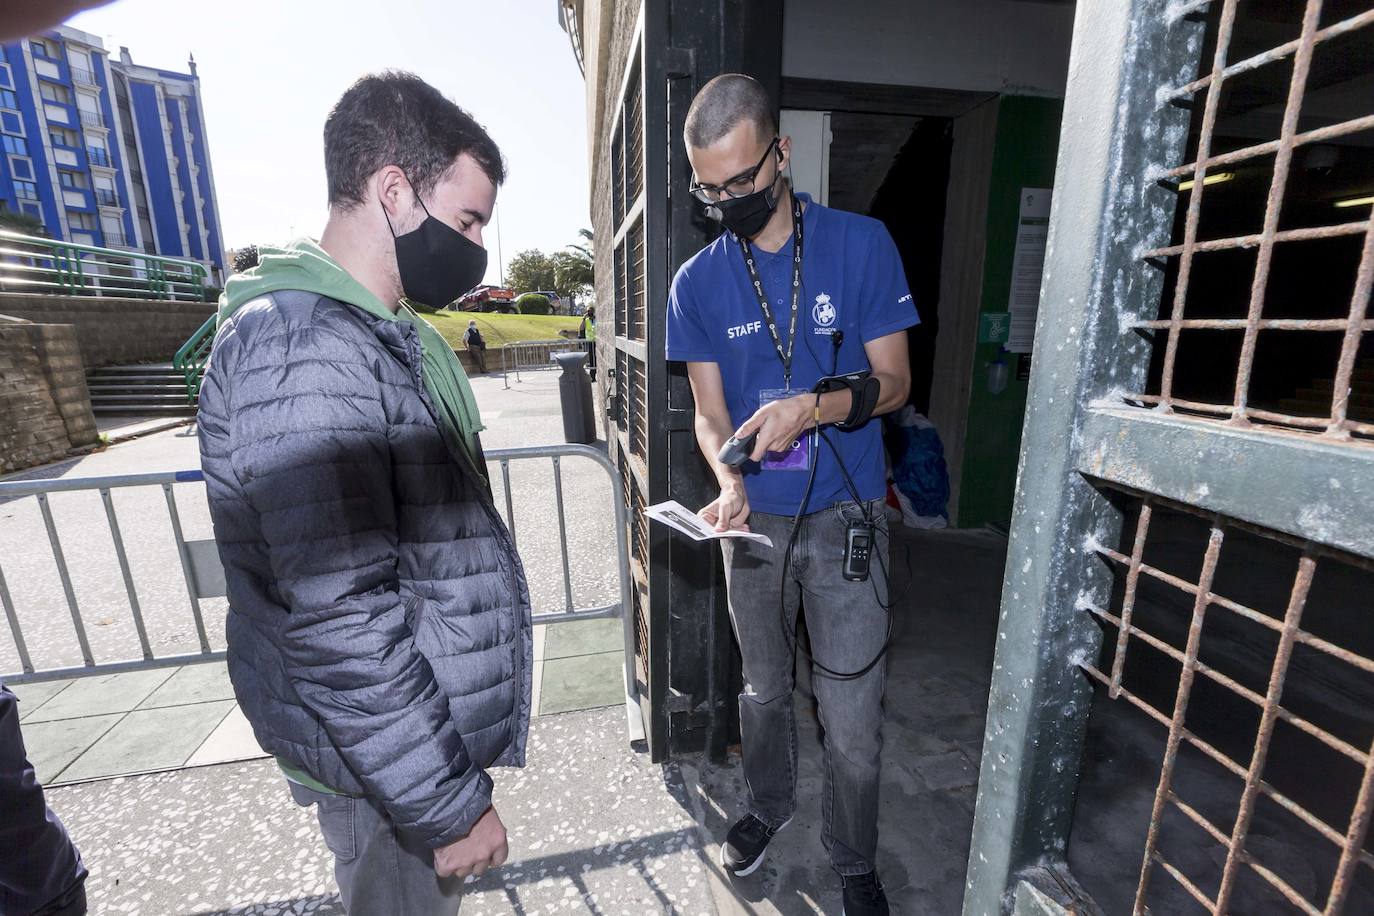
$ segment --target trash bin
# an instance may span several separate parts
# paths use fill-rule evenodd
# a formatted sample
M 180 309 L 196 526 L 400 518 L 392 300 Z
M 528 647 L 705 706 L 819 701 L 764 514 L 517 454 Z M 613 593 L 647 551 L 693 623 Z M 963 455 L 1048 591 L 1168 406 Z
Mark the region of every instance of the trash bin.
M 552 354 L 552 358 L 559 366 L 562 371 L 559 382 L 565 441 L 572 443 L 590 444 L 596 441 L 594 404 L 591 382 L 584 368 L 587 360 L 587 353 L 577 351 Z

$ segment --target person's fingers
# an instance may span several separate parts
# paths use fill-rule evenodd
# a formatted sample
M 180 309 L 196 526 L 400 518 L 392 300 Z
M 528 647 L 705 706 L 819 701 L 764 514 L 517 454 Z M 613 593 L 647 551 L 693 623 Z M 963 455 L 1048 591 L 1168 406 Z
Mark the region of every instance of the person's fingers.
M 491 863 L 488 861 L 475 864 L 471 872 L 473 877 L 481 877 L 488 869 Z
M 508 858 L 509 852 L 508 843 L 502 842 L 498 848 L 492 858 L 492 867 L 499 867 L 505 864 Z

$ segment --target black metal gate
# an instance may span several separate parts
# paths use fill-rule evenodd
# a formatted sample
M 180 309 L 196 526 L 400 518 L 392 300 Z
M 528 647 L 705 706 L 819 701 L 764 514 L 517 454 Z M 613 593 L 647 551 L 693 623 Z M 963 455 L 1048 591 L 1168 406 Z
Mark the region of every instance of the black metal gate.
M 611 368 L 609 414 L 614 430 L 610 445 L 631 511 L 630 536 L 637 637 L 636 650 L 646 736 L 653 759 L 704 749 L 719 757 L 736 735 L 737 654 L 730 634 L 718 554 L 712 547 L 670 538 L 665 530 L 650 526 L 642 509 L 670 497 L 696 507 L 714 496 L 708 471 L 697 452 L 693 427 L 694 412 L 685 370 L 664 360 L 666 300 L 674 270 L 717 233 L 686 193 L 691 171 L 680 139 L 687 109 L 699 86 L 721 71 L 754 72 L 776 92 L 781 58 L 781 2 L 644 0 L 626 49 L 616 106 L 605 120 L 614 124 L 608 149 L 595 151 L 609 162 L 611 255 L 601 262 L 613 270 L 612 337 L 599 340 L 603 358 Z

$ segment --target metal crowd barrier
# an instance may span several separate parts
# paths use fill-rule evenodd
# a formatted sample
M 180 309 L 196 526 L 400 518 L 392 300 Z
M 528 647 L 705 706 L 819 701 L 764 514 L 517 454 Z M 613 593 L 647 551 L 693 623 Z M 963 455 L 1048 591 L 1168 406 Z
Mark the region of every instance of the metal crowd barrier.
M 554 368 L 555 364 L 552 359 L 552 354 L 575 351 L 589 352 L 596 341 L 590 339 L 568 338 L 517 341 L 509 343 L 502 348 L 502 368 L 504 387 L 510 389 L 510 373 L 515 373 L 517 383 L 522 381 L 520 372 Z
M 226 596 L 224 573 L 214 539 L 190 540 L 184 539 L 173 484 L 204 481 L 201 470 L 85 478 L 0 482 L 0 501 L 35 496 L 39 506 L 83 661 L 83 665 L 39 670 L 35 668 L 0 561 L 0 600 L 23 671 L 0 676 L 0 680 L 12 684 L 58 679 L 98 673 L 106 674 L 224 660 L 226 652 L 212 650 L 200 604 L 202 599 Z M 499 464 L 504 490 L 506 517 L 513 540 L 517 535 L 509 468 L 512 461 L 550 459 L 553 467 L 564 602 L 563 610 L 533 614 L 534 624 L 553 624 L 592 619 L 621 618 L 624 647 L 624 687 L 627 730 L 631 741 L 644 739 L 635 672 L 634 620 L 627 538 L 628 520 L 621 479 L 611 461 L 601 451 L 583 444 L 552 445 L 487 451 L 488 464 Z M 48 498 L 51 493 L 95 490 L 101 495 L 141 652 L 142 658 L 100 661 L 94 657 Z M 151 645 L 111 494 L 112 489 L 159 486 L 163 490 L 200 648 L 198 652 L 159 656 Z M 606 473 L 611 485 L 616 534 L 616 565 L 620 595 L 615 603 L 579 608 L 574 603 L 563 492 L 562 459 L 573 457 L 590 459 Z

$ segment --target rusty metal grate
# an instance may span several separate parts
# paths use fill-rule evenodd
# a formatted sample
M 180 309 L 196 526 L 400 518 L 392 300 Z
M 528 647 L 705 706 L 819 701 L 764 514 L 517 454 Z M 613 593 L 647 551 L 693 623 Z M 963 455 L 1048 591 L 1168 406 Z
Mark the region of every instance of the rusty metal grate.
M 1374 869 L 1374 856 L 1364 848 L 1374 805 L 1374 748 L 1366 732 L 1357 737 L 1313 720 L 1323 717 L 1306 710 L 1303 716 L 1284 706 L 1295 651 L 1361 678 L 1374 676 L 1373 659 L 1303 625 L 1319 564 L 1340 564 L 1342 573 L 1364 576 L 1374 571 L 1373 561 L 1146 494 L 1126 494 L 1138 509 L 1130 544 L 1120 551 L 1095 543 L 1091 547 L 1120 574 L 1118 591 L 1108 610 L 1082 598 L 1080 606 L 1116 630 L 1114 647 L 1109 639 L 1098 665 L 1079 663 L 1114 699 L 1123 698 L 1168 730 L 1133 909 L 1136 914 L 1147 913 L 1146 900 L 1156 866 L 1175 879 L 1208 913 L 1234 912 L 1233 896 L 1243 865 L 1305 914 L 1339 914 L 1347 903 L 1358 866 Z M 1260 800 L 1273 804 L 1334 845 L 1324 848 L 1335 862 L 1324 902 L 1311 903 L 1273 868 L 1245 848 L 1251 824 Z M 1344 824 L 1317 815 L 1265 772 L 1278 723 L 1298 730 L 1292 740 L 1313 741 L 1349 761 L 1352 791 Z M 1228 532 L 1235 541 L 1277 545 L 1296 560 L 1282 614 L 1221 594 L 1217 574 Z M 1215 633 L 1217 611 L 1238 625 L 1257 624 L 1273 643 L 1264 692 L 1241 683 L 1245 678 L 1224 673 L 1218 655 L 1204 651 L 1204 632 Z M 1224 848 L 1225 862 L 1211 895 L 1160 851 L 1160 827 L 1170 805 Z M 1240 801 L 1230 827 L 1199 811 L 1206 799 L 1184 800 L 1176 784 L 1176 763 L 1185 744 L 1241 780 Z M 1259 714 L 1247 763 L 1234 738 L 1223 741 L 1206 735 L 1190 721 L 1198 674 L 1211 690 L 1247 702 Z M 1202 550 L 1200 568 L 1180 575 L 1149 546 L 1160 516 L 1184 518 L 1207 530 L 1204 548 L 1200 534 L 1194 548 Z M 1132 688 L 1123 676 L 1128 657 L 1153 650 L 1179 667 L 1171 711 L 1149 701 L 1142 687 Z M 1146 582 L 1192 607 L 1185 634 L 1168 640 L 1140 625 L 1140 589 Z M 1361 580 L 1366 605 L 1370 578 Z M 1366 607 L 1344 609 L 1356 614 L 1370 610 Z M 1326 780 L 1331 772 L 1314 765 Z
M 1322 224 L 1283 228 L 1284 205 L 1295 149 L 1374 130 L 1374 112 L 1311 129 L 1298 129 L 1314 57 L 1324 45 L 1366 29 L 1360 39 L 1374 41 L 1374 9 L 1323 26 L 1323 0 L 1306 0 L 1298 37 L 1235 62 L 1228 61 L 1238 17 L 1239 0 L 1187 3 L 1187 14 L 1215 16 L 1215 48 L 1208 73 L 1187 84 L 1160 90 L 1161 101 L 1195 109 L 1199 95 L 1205 95 L 1193 161 L 1149 176 L 1188 198 L 1180 242 L 1144 252 L 1144 260 L 1176 270 L 1167 317 L 1138 322 L 1134 328 L 1152 333 L 1156 351 L 1164 341 L 1157 393 L 1130 393 L 1127 402 L 1239 426 L 1259 425 L 1297 430 L 1368 444 L 1374 433 L 1368 393 L 1359 394 L 1359 410 L 1352 408 L 1351 387 L 1355 378 L 1363 385 L 1374 378 L 1374 362 L 1360 348 L 1374 340 L 1374 317 L 1368 314 L 1374 275 L 1374 239 L 1368 207 L 1348 211 L 1365 218 L 1339 221 L 1340 210 Z M 1340 317 L 1274 317 L 1265 306 L 1277 247 L 1300 243 L 1363 236 L 1348 307 Z M 1307 396 L 1317 400 L 1317 409 L 1298 410 L 1299 398 L 1284 399 L 1280 404 L 1254 403 L 1256 353 L 1262 336 L 1277 332 L 1327 333 L 1334 360 Z M 1216 133 L 1225 88 L 1232 82 L 1279 63 L 1285 66 L 1291 57 L 1292 72 L 1283 106 L 1282 126 L 1276 139 L 1224 151 Z M 1264 163 L 1273 158 L 1261 231 L 1208 239 L 1199 237 L 1210 176 L 1223 169 Z M 1195 399 L 1179 396 L 1176 376 L 1183 333 L 1202 331 L 1241 334 L 1232 394 Z M 1200 255 L 1226 252 L 1236 254 L 1254 250 L 1247 306 L 1242 317 L 1190 317 L 1189 291 Z M 1198 361 L 1217 360 L 1218 349 L 1198 346 Z M 1208 303 L 1199 303 L 1205 316 Z

